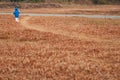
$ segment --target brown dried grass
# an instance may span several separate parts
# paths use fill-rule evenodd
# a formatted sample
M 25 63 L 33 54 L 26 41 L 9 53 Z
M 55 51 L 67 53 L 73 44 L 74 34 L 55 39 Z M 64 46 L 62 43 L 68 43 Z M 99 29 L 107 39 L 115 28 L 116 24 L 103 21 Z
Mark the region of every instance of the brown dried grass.
M 36 27 L 41 27 L 44 29 L 51 29 L 55 31 L 59 30 L 63 30 L 68 32 L 72 34 L 73 33 L 84 34 L 90 39 L 81 39 L 77 37 L 73 37 L 60 34 L 56 34 L 52 32 L 43 32 L 39 30 L 34 30 L 25 28 L 25 27 L 18 23 L 15 23 L 14 19 L 10 16 L 6 16 L 0 15 L 0 80 L 54 80 L 87 80 L 119 80 L 120 68 L 120 41 L 119 43 L 120 37 L 120 26 L 119 22 L 120 20 L 106 20 L 105 24 L 104 21 L 105 20 L 97 19 L 80 18 L 74 17 L 32 17 L 32 20 L 27 21 L 31 26 Z M 92 37 L 97 38 L 101 39 L 99 41 L 93 40 L 92 41 L 90 36 L 94 36 Z M 102 20 L 104 24 L 100 24 L 96 22 L 102 22 Z M 3 38 L 1 37 L 6 37 L 7 35 L 7 38 Z
M 20 11 L 23 13 L 43 13 L 58 14 L 97 14 L 112 15 L 120 15 L 120 7 L 119 9 L 120 6 L 118 5 L 63 5 L 63 7 L 61 8 L 37 8 L 23 9 L 20 8 Z M 8 8 L 4 7 L 0 9 L 2 13 L 3 12 L 13 12 L 13 8 Z

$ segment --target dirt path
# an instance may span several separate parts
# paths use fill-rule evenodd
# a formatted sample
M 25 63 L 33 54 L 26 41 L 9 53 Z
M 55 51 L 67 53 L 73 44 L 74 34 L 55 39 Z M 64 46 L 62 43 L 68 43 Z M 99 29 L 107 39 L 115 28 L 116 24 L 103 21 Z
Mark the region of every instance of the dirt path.
M 67 31 L 61 30 L 57 30 L 51 29 L 48 27 L 47 29 L 46 27 L 37 25 L 31 26 L 28 22 L 29 19 L 33 17 L 25 17 L 21 20 L 21 24 L 25 27 L 31 29 L 38 30 L 36 31 L 49 32 L 55 34 L 57 34 L 71 37 L 74 38 L 72 37 L 85 40 L 89 40 L 102 41 L 100 39 L 96 38 L 92 38 L 92 35 L 90 39 L 90 35 L 89 37 L 84 34 L 79 34 L 75 32 L 73 33 L 72 31 L 72 33 Z
M 74 17 L 83 17 L 90 18 L 94 18 L 103 19 L 101 18 L 106 19 L 120 19 L 120 16 L 118 15 L 97 15 L 93 14 L 95 15 L 85 14 L 73 14 L 75 13 L 71 14 L 56 14 L 52 13 L 54 14 L 49 13 L 51 14 L 47 13 L 42 13 L 44 14 L 38 13 L 23 13 L 20 15 L 25 16 L 32 16 L 30 17 L 35 16 L 54 16 L 58 17 L 61 16 Z M 10 15 L 14 15 L 10 12 L 0 12 L 0 15 L 7 15 L 5 14 Z
M 43 26 L 35 25 L 36 24 L 33 25 L 29 24 L 28 20 L 33 17 L 29 16 L 26 16 L 28 17 L 24 17 L 22 18 L 20 23 L 22 23 L 20 24 L 26 28 L 31 29 L 32 29 L 43 32 L 50 32 L 50 33 L 62 35 L 67 36 L 72 38 L 76 38 L 82 40 L 93 41 L 102 42 L 100 41 L 109 42 L 114 42 L 112 40 L 108 40 L 99 38 L 89 35 L 89 36 L 82 33 L 80 34 L 76 32 L 71 32 L 73 33 L 63 30 L 58 29 L 60 30 L 57 29 L 56 31 L 56 29 L 47 27 L 47 28 Z M 117 40 L 117 42 L 118 42 L 118 41 Z

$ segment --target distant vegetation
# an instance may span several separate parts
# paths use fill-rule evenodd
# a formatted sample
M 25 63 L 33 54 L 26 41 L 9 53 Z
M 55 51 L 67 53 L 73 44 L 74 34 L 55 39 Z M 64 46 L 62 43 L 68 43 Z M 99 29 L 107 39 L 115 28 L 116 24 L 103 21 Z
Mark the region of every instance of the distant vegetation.
M 22 2 L 36 2 L 49 3 L 71 3 L 84 4 L 120 4 L 120 0 L 0 0 L 1 1 L 6 1 L 11 2 L 9 1 L 13 2 L 15 1 Z
M 120 0 L 91 0 L 93 3 L 98 4 L 116 4 L 114 3 L 120 4 Z

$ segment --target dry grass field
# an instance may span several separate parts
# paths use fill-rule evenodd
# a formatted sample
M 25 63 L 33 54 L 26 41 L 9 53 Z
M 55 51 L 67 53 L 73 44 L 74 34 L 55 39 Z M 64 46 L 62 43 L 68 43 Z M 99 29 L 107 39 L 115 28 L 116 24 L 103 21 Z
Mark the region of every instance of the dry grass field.
M 7 15 L 0 15 L 0 80 L 120 80 L 120 19 L 94 19 L 75 17 L 38 17 L 22 16 L 20 19 L 20 23 L 16 23 L 14 20 L 13 16 Z
M 104 15 L 102 14 L 107 15 L 120 15 L 120 5 L 63 5 L 59 8 L 54 7 L 52 8 L 46 7 L 48 8 L 43 7 L 39 8 L 40 7 L 36 8 L 32 7 L 26 8 L 26 6 L 24 5 L 20 5 L 24 7 L 22 8 L 20 8 L 22 14 L 23 13 L 42 13 L 57 14 L 100 14 Z M 5 8 L 7 7 L 2 5 L 2 8 L 0 8 L 0 12 L 12 12 L 13 10 L 13 8 Z

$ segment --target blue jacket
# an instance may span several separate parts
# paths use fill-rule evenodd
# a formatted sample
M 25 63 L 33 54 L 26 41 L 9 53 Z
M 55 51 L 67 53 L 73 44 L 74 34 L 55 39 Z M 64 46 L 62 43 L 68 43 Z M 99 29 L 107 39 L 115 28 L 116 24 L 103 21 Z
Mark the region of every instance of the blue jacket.
M 15 8 L 13 13 L 16 18 L 19 18 L 20 13 L 18 8 L 17 7 Z

